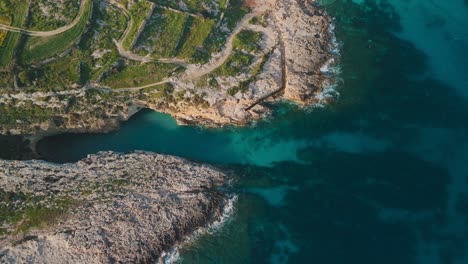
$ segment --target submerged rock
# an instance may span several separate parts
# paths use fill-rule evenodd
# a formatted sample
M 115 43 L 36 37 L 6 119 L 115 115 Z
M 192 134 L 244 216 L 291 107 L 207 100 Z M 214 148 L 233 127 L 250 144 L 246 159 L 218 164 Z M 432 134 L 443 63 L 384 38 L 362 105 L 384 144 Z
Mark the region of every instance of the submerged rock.
M 219 218 L 226 202 L 226 197 L 218 189 L 226 182 L 226 175 L 211 167 L 190 162 L 176 157 L 140 152 L 124 155 L 111 152 L 103 152 L 96 155 L 91 155 L 77 163 L 60 165 L 39 161 L 0 161 L 0 194 L 2 198 L 0 206 L 0 263 L 127 263 L 154 262 L 162 252 L 170 248 L 200 227 L 203 227 Z

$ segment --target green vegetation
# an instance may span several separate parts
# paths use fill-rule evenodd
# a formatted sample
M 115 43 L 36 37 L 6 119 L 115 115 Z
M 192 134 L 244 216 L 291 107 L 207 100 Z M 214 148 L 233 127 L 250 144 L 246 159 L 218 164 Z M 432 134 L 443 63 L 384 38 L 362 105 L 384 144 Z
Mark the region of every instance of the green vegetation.
M 255 57 L 249 54 L 244 53 L 239 51 L 234 51 L 229 57 L 225 63 L 214 72 L 216 74 L 223 76 L 235 76 L 243 72 L 247 72 Z
M 28 68 L 18 73 L 18 80 L 21 86 L 36 90 L 47 91 L 65 90 L 74 84 L 78 82 L 80 69 L 80 60 L 78 52 L 74 52 L 68 56 L 56 60 L 37 68 Z
M 222 10 L 225 15 L 223 20 L 227 27 L 230 31 L 234 30 L 239 21 L 249 12 L 249 9 L 243 5 L 243 0 L 231 0 L 228 8 Z M 226 40 L 230 33 L 226 32 L 220 27 L 214 27 L 209 36 L 205 41 L 204 46 L 210 54 L 213 53 L 219 52 L 225 44 Z
M 134 3 L 129 11 L 131 19 L 130 27 L 127 33 L 124 37 L 122 45 L 126 49 L 131 49 L 134 42 L 137 37 L 138 32 L 141 26 L 148 15 L 151 9 L 151 4 L 145 0 L 141 0 Z
M 209 15 L 207 11 L 207 7 L 213 9 L 215 4 L 215 1 L 211 0 L 182 0 L 181 2 L 185 3 L 185 5 L 187 8 L 189 13 L 196 14 L 200 13 L 206 16 Z M 167 0 L 149 0 L 161 6 L 169 7 L 178 10 L 180 9 L 178 2 L 179 1 Z M 222 0 L 223 4 L 219 6 L 224 6 L 225 4 L 225 0 Z
M 180 48 L 177 53 L 177 57 L 181 58 L 186 59 L 190 58 L 195 52 L 197 48 L 201 48 L 205 40 L 208 36 L 212 28 L 215 24 L 215 21 L 210 19 L 205 19 L 198 17 L 189 17 L 187 20 L 185 33 L 183 34 L 182 38 L 179 42 Z
M 93 8 L 93 18 L 91 21 L 90 27 L 96 29 L 96 31 L 92 30 L 87 31 L 83 36 L 78 46 L 81 53 L 80 57 L 82 65 L 82 70 L 88 70 L 82 72 L 80 83 L 83 84 L 90 80 L 96 81 L 103 74 L 118 60 L 119 54 L 112 39 L 119 39 L 122 35 L 126 27 L 126 19 L 119 9 L 111 5 L 107 5 L 106 9 Z M 105 23 L 100 23 L 97 21 L 102 21 Z
M 48 120 L 52 117 L 53 113 L 50 109 L 44 108 L 30 103 L 20 108 L 18 107 L 13 107 L 6 105 L 0 104 L 0 123 L 5 126 L 11 125 L 13 124 L 17 124 L 17 120 L 22 121 L 26 121 L 32 123 L 38 123 L 43 122 Z
M 223 65 L 207 76 L 202 81 L 203 83 L 197 84 L 200 86 L 206 85 L 206 83 L 213 88 L 217 88 L 218 84 L 215 78 L 217 76 L 236 76 L 242 73 L 248 73 L 250 77 L 246 80 L 241 80 L 237 86 L 228 89 L 227 94 L 233 96 L 239 92 L 245 92 L 253 81 L 255 81 L 259 73 L 266 62 L 269 55 L 264 55 L 261 60 L 254 64 L 256 53 L 261 49 L 260 42 L 262 37 L 262 33 L 256 32 L 249 30 L 243 30 L 237 35 L 235 37 L 233 41 L 233 53 L 231 54 Z
M 48 37 L 30 36 L 0 31 L 0 66 L 10 65 L 8 69 L 0 70 L 0 86 L 9 88 L 18 87 L 24 92 L 43 91 L 59 91 L 96 83 L 115 88 L 122 88 L 143 86 L 158 82 L 184 69 L 173 64 L 152 62 L 144 63 L 121 57 L 113 40 L 122 40 L 123 47 L 142 56 L 149 54 L 155 59 L 166 58 L 175 58 L 191 63 L 203 64 L 209 61 L 213 53 L 219 52 L 238 23 L 250 10 L 243 5 L 243 0 L 230 0 L 230 4 L 226 7 L 226 0 L 181 0 L 189 11 L 182 11 L 179 2 L 167 0 L 135 0 L 131 2 L 127 0 L 118 0 L 119 3 L 128 8 L 129 22 L 125 12 L 114 5 L 106 5 L 106 9 L 92 8 L 93 0 L 86 0 L 84 8 L 78 12 L 80 1 L 66 0 L 62 1 L 44 0 L 32 2 L 29 18 L 27 0 L 5 0 L 0 3 L 0 22 L 37 30 L 51 30 L 68 24 L 78 16 L 77 24 L 60 34 Z M 218 77 L 236 76 L 240 73 L 248 73 L 255 75 L 259 64 L 252 65 L 260 47 L 262 34 L 244 29 L 233 40 L 233 52 L 224 64 L 213 72 L 202 77 L 198 85 L 216 88 L 220 86 Z M 19 120 L 40 121 L 51 117 L 52 113 L 35 105 L 28 105 L 31 109 L 24 112 L 14 109 L 14 102 L 0 106 L 4 123 L 11 124 Z M 170 88 L 160 90 L 162 86 L 142 90 L 144 94 L 154 88 L 153 97 L 168 96 Z M 47 19 L 47 10 L 43 12 L 44 4 L 50 2 L 49 11 L 58 14 L 52 19 Z M 140 35 L 138 32 L 152 8 L 152 2 L 155 7 Z M 15 47 L 20 59 L 15 63 L 11 63 L 11 58 Z M 261 23 L 260 18 L 252 19 L 251 23 Z M 244 89 L 249 83 L 241 84 L 238 89 Z M 23 15 L 16 16 L 19 9 Z M 103 98 L 99 95 L 91 98 Z M 14 17 L 11 10 L 15 10 Z
M 23 233 L 33 228 L 42 228 L 53 225 L 55 223 L 74 205 L 74 199 L 67 197 L 62 197 L 51 200 L 43 196 L 33 196 L 29 194 L 21 193 L 12 193 L 0 191 L 0 227 L 5 224 L 14 226 L 12 233 Z M 0 234 L 8 233 L 7 230 L 0 228 Z
M 63 199 L 63 198 L 53 202 L 53 206 L 49 207 L 42 206 L 38 206 L 26 207 L 24 211 L 23 218 L 24 221 L 18 226 L 17 231 L 23 233 L 33 228 L 43 228 L 54 225 L 64 214 L 68 212 L 69 208 L 73 205 L 73 199 Z
M 14 85 L 13 79 L 14 81 L 14 76 L 13 72 L 8 70 L 3 70 L 5 71 L 0 71 L 0 91 L 6 88 L 11 87 Z
M 162 80 L 173 73 L 180 71 L 180 67 L 170 64 L 158 63 L 156 62 L 141 64 L 133 62 L 126 64 L 122 61 L 115 67 L 113 69 L 111 74 L 102 80 L 101 84 L 107 86 L 114 88 L 122 88 L 138 86 L 142 86 L 158 82 Z
M 92 0 L 87 0 L 82 14 L 78 22 L 75 26 L 61 34 L 49 37 L 28 37 L 21 54 L 21 60 L 24 64 L 28 64 L 49 58 L 65 51 L 78 41 L 82 35 L 84 33 L 91 14 L 92 4 Z
M 7 31 L 1 30 L 0 31 L 0 48 L 3 42 L 6 37 L 7 33 Z M 0 23 L 4 23 L 1 21 L 0 19 Z
M 238 92 L 242 92 L 242 93 L 246 92 L 252 82 L 256 81 L 260 72 L 264 66 L 268 59 L 271 54 L 265 54 L 262 58 L 260 62 L 253 65 L 250 71 L 250 76 L 247 80 L 239 82 L 239 85 L 235 87 L 228 89 L 227 94 L 233 96 Z
M 263 16 L 257 16 L 252 18 L 249 22 L 254 25 L 260 25 L 264 27 L 268 26 L 267 25 L 267 22 L 265 16 L 266 15 L 261 15 Z
M 261 48 L 259 43 L 261 42 L 262 37 L 262 33 L 256 32 L 249 30 L 243 30 L 237 35 L 236 36 L 233 41 L 233 48 L 239 50 L 244 50 L 251 53 L 255 53 L 256 52 Z
M 157 101 L 161 101 L 161 100 L 167 103 L 172 102 L 174 97 L 173 96 L 174 89 L 172 85 L 171 85 L 167 83 L 165 84 L 159 85 L 146 88 L 142 90 L 141 91 L 142 94 L 145 93 L 152 99 L 156 99 Z
M 219 7 L 221 11 L 218 15 L 224 14 L 224 23 L 217 27 L 215 27 L 218 17 L 215 17 L 211 14 L 207 13 L 206 7 L 212 5 L 214 1 L 208 0 L 183 0 L 188 9 L 188 13 L 195 14 L 195 16 L 190 16 L 186 13 L 181 13 L 158 7 L 156 8 L 150 21 L 137 42 L 136 52 L 143 56 L 148 53 L 152 54 L 154 58 L 160 58 L 177 57 L 181 59 L 187 59 L 192 63 L 205 63 L 209 61 L 212 53 L 219 52 L 224 45 L 230 33 L 223 30 L 223 26 L 225 23 L 228 29 L 233 30 L 237 24 L 248 12 L 248 8 L 243 6 L 241 0 L 232 0 L 228 8 L 225 8 L 226 1 L 219 1 Z M 180 8 L 175 1 L 152 1 L 160 6 L 164 6 L 179 10 Z
M 24 23 L 28 13 L 28 0 L 2 0 L 0 3 L 0 15 L 2 23 L 7 21 L 11 21 L 11 26 L 18 27 L 22 27 Z M 4 67 L 11 63 L 13 58 L 13 54 L 21 35 L 20 33 L 12 32 L 5 33 L 3 30 L 0 34 L 2 39 L 3 39 L 0 43 L 0 67 Z
M 75 0 L 55 1 L 57 0 L 43 0 L 39 1 L 35 0 L 36 1 L 31 1 L 30 16 L 29 17 L 28 28 L 32 30 L 41 31 L 46 31 L 56 29 L 71 23 L 78 14 L 79 9 L 81 1 Z
M 166 58 L 173 57 L 175 48 L 179 40 L 182 35 L 187 18 L 186 14 L 171 11 L 159 8 L 155 8 L 154 12 L 150 21 L 141 35 L 138 42 L 138 46 L 146 46 L 151 47 L 151 51 L 154 58 Z
M 121 36 L 126 24 L 125 16 L 119 10 L 112 6 L 108 6 L 105 10 L 101 10 L 98 8 L 93 8 L 93 17 L 90 26 L 99 30 L 99 34 L 92 30 L 87 31 L 81 38 L 79 45 L 72 47 L 67 55 L 57 58 L 46 64 L 39 64 L 33 67 L 19 65 L 15 67 L 15 71 L 17 78 L 19 87 L 24 91 L 56 91 L 70 89 L 76 84 L 83 85 L 87 83 L 91 80 L 95 80 L 112 66 L 118 60 L 118 53 L 111 38 L 118 38 Z M 12 87 L 13 74 L 6 76 L 6 73 L 0 73 L 0 84 L 3 87 Z M 98 23 L 97 20 L 104 21 L 104 23 Z M 96 51 L 95 55 L 92 54 Z

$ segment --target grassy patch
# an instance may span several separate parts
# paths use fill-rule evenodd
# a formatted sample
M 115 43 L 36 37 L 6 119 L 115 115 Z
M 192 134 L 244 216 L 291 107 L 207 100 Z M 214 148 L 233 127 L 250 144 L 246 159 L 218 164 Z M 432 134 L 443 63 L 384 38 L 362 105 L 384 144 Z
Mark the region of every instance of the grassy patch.
M 150 0 L 150 1 L 162 6 L 169 7 L 178 10 L 180 10 L 179 2 L 183 2 L 185 5 L 189 13 L 196 14 L 200 13 L 206 15 L 207 13 L 207 8 L 209 9 L 213 9 L 216 1 L 210 0 L 183 0 L 179 1 L 167 0 Z M 221 0 L 224 4 L 219 6 L 221 6 L 225 5 L 226 0 Z
M 35 196 L 19 192 L 15 193 L 0 191 L 0 226 L 9 225 L 14 228 L 13 233 L 23 233 L 34 228 L 44 228 L 54 224 L 73 206 L 74 202 L 73 198 L 63 197 L 50 200 L 42 196 Z M 0 230 L 0 234 L 7 234 L 6 230 Z M 43 202 L 47 200 L 47 205 Z
M 162 80 L 166 77 L 171 75 L 173 72 L 178 71 L 179 67 L 171 64 L 167 64 L 154 62 L 142 64 L 131 62 L 125 65 L 122 60 L 120 64 L 113 69 L 110 75 L 103 79 L 102 83 L 100 84 L 114 88 L 122 88 L 142 86 L 158 82 Z
M 235 76 L 239 74 L 244 72 L 248 72 L 249 67 L 252 63 L 255 58 L 254 56 L 238 51 L 234 51 L 229 57 L 225 63 L 214 72 L 214 74 L 222 76 Z
M 24 210 L 23 219 L 24 221 L 18 226 L 17 231 L 23 233 L 33 228 L 45 228 L 53 225 L 66 213 L 73 203 L 73 199 L 67 199 L 63 198 L 57 200 L 53 202 L 53 206 L 48 207 L 42 206 L 36 206 L 28 207 Z
M 159 8 L 156 8 L 150 22 L 145 28 L 140 38 L 139 46 L 146 46 L 152 49 L 147 51 L 152 53 L 153 57 L 158 58 L 166 58 L 174 56 L 174 50 L 183 32 L 185 23 L 187 19 L 187 15 Z
M 249 30 L 244 30 L 238 33 L 233 41 L 233 48 L 239 50 L 243 50 L 249 52 L 257 52 L 261 47 L 259 43 L 261 42 L 262 38 L 262 33 Z
M 235 28 L 240 20 L 249 12 L 249 9 L 243 5 L 243 0 L 231 0 L 228 8 L 223 10 L 225 15 L 223 20 L 223 24 L 232 32 Z M 221 27 L 214 27 L 209 36 L 205 41 L 204 45 L 209 53 L 215 53 L 220 51 L 225 44 L 226 40 L 230 33 L 223 30 L 221 25 Z
M 0 91 L 2 91 L 10 88 L 14 86 L 14 75 L 12 71 L 0 71 Z
M 10 25 L 11 21 L 10 16 L 8 13 L 8 11 L 5 7 L 3 11 L 0 5 L 0 23 L 6 25 Z M 7 31 L 1 30 L 0 31 L 0 48 L 7 34 Z
M 6 105 L 0 105 L 0 124 L 3 126 L 7 126 L 16 125 L 18 120 L 27 123 L 38 123 L 43 122 L 48 120 L 52 117 L 53 113 L 51 109 L 43 108 L 39 106 L 29 103 L 21 107 L 13 107 Z
M 174 89 L 172 85 L 167 83 L 161 85 L 149 87 L 142 90 L 140 92 L 151 99 L 156 99 L 154 100 L 159 101 L 163 100 L 163 101 L 168 103 L 173 101 L 174 96 L 173 95 Z
M 215 21 L 211 19 L 205 19 L 198 17 L 189 17 L 187 20 L 186 31 L 181 39 L 179 44 L 180 48 L 177 52 L 177 57 L 185 59 L 191 58 L 194 54 L 197 49 L 203 47 L 203 44 L 215 24 Z
M 28 68 L 18 73 L 18 79 L 21 86 L 25 87 L 32 88 L 36 91 L 51 91 L 64 90 L 68 88 L 79 81 L 80 63 L 80 58 L 78 52 L 73 52 L 64 58 L 60 58 L 45 65 L 43 65 L 37 68 Z M 81 71 L 85 71 L 82 66 Z
M 84 9 L 78 22 L 74 27 L 61 34 L 49 37 L 28 37 L 21 54 L 21 61 L 26 64 L 46 59 L 63 52 L 77 42 L 86 29 L 86 26 L 91 14 L 92 4 L 92 0 L 87 0 Z
M 72 22 L 74 18 L 78 15 L 80 4 L 81 1 L 73 0 L 64 1 L 46 0 L 40 1 L 32 1 L 28 25 L 28 29 L 39 31 L 46 31 L 55 29 L 66 25 Z M 44 13 L 42 8 L 45 8 Z
M 131 47 L 135 39 L 140 27 L 144 21 L 150 11 L 151 7 L 150 3 L 146 1 L 136 1 L 129 10 L 131 21 L 130 27 L 126 35 L 123 40 L 123 47 L 127 49 L 131 49 Z
M 8 17 L 11 22 L 11 26 L 18 27 L 23 27 L 28 11 L 28 1 L 24 0 L 16 1 L 6 0 L 2 0 L 0 4 L 0 13 L 3 6 L 3 16 L 4 20 Z M 3 32 L 3 40 L 0 46 L 0 67 L 7 66 L 12 61 L 15 48 L 21 35 L 20 33 L 12 32 L 7 33 Z
M 112 5 L 108 5 L 105 9 L 94 8 L 90 27 L 96 30 L 90 30 L 85 33 L 80 41 L 79 48 L 82 54 L 81 59 L 84 68 L 88 69 L 88 77 L 82 76 L 81 84 L 85 84 L 89 79 L 95 81 L 115 63 L 119 56 L 117 49 L 111 39 L 119 39 L 126 27 L 126 19 L 119 9 L 118 9 Z M 97 21 L 102 21 L 105 23 L 100 23 Z

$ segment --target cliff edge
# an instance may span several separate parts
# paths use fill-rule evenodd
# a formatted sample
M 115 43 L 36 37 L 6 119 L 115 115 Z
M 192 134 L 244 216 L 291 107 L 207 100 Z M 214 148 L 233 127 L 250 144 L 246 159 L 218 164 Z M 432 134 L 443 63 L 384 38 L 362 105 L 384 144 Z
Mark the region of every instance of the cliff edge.
M 0 220 L 0 263 L 128 263 L 155 262 L 164 251 L 169 249 L 199 228 L 204 226 L 220 217 L 227 199 L 218 189 L 226 182 L 226 176 L 217 170 L 205 165 L 196 164 L 179 158 L 149 153 L 136 153 L 124 155 L 110 152 L 104 152 L 97 155 L 91 155 L 77 163 L 60 165 L 39 161 L 0 161 L 0 192 L 2 196 Z

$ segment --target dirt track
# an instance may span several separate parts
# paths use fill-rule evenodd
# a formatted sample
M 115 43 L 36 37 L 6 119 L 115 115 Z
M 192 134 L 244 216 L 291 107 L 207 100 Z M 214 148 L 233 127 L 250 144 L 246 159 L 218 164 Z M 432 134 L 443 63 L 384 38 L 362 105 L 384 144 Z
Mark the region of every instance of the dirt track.
M 65 32 L 72 28 L 78 23 L 82 16 L 84 12 L 86 5 L 90 0 L 82 0 L 80 5 L 80 9 L 78 14 L 73 21 L 69 24 L 63 27 L 54 30 L 48 31 L 35 31 L 14 27 L 8 25 L 0 24 L 0 29 L 6 31 L 15 32 L 31 36 L 46 37 L 57 35 Z

